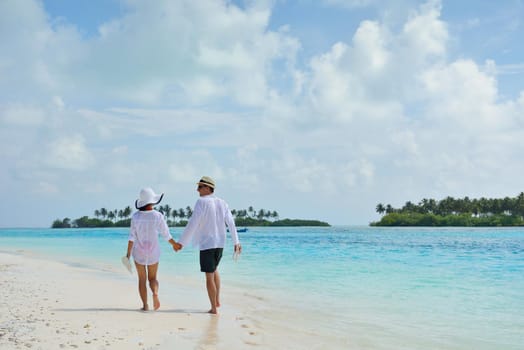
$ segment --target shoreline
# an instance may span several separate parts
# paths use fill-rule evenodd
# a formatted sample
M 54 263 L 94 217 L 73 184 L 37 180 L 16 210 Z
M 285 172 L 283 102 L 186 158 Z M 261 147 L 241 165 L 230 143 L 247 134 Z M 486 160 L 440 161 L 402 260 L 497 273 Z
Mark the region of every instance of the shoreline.
M 0 283 L 3 289 L 0 299 L 0 348 L 5 349 L 33 348 L 42 349 L 58 348 L 103 349 L 169 349 L 175 346 L 179 349 L 213 348 L 244 348 L 249 345 L 261 345 L 260 331 L 246 315 L 225 302 L 218 316 L 208 314 L 205 303 L 199 298 L 192 298 L 198 292 L 190 287 L 178 285 L 170 292 L 166 282 L 160 292 L 162 306 L 158 311 L 143 312 L 138 309 L 140 305 L 135 279 L 122 278 L 122 274 L 109 271 L 98 271 L 86 267 L 69 265 L 18 252 L 10 253 L 0 252 Z
M 138 293 L 136 274 L 131 276 L 119 262 L 114 264 L 93 260 L 73 261 L 30 250 L 2 248 L 0 252 L 0 285 L 4 288 L 0 298 L 0 349 L 114 349 L 118 350 L 139 349 L 156 350 L 173 349 L 296 349 L 351 348 L 348 336 L 317 328 L 323 323 L 321 314 L 293 308 L 272 296 L 248 287 L 243 288 L 229 284 L 229 280 L 225 277 L 222 283 L 222 304 L 218 316 L 207 313 L 209 305 L 203 277 L 197 273 L 193 276 L 170 274 L 161 263 L 159 274 L 161 307 L 158 311 L 140 311 L 141 303 Z M 147 296 L 152 305 L 150 289 Z

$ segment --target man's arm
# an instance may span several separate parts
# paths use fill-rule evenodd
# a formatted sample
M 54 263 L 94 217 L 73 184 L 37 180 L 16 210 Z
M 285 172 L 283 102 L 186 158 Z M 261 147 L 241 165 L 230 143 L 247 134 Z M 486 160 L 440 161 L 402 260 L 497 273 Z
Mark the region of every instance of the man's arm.
M 191 216 L 178 242 L 180 245 L 180 249 L 189 244 L 191 241 L 192 236 L 196 233 L 201 223 L 201 218 L 203 211 L 203 202 L 199 199 L 196 203 Z
M 238 253 L 240 253 L 242 249 L 239 240 L 235 222 L 230 210 L 227 204 L 225 204 L 225 218 L 226 224 L 229 230 L 234 246 L 234 251 Z

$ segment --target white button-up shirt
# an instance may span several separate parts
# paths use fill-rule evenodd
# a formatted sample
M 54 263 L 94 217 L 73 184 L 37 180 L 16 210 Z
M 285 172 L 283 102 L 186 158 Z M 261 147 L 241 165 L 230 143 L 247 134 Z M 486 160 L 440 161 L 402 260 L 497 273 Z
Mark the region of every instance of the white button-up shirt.
M 207 195 L 199 198 L 196 203 L 191 217 L 180 238 L 179 243 L 185 246 L 191 243 L 200 250 L 216 248 L 224 248 L 226 237 L 226 225 L 228 227 L 234 244 L 238 244 L 239 240 L 234 220 L 227 204 L 225 201 L 213 195 Z
M 160 234 L 168 241 L 172 238 L 165 220 L 163 214 L 155 210 L 151 210 L 147 211 L 138 211 L 133 214 L 131 221 L 130 231 L 128 240 L 134 242 L 132 252 L 133 259 L 138 263 L 142 265 L 152 265 L 159 262 L 160 254 L 160 249 L 158 235 Z

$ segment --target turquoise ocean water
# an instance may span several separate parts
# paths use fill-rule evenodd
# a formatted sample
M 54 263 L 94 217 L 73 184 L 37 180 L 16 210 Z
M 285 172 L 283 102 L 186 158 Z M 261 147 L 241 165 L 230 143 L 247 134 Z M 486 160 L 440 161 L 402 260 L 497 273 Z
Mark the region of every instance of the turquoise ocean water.
M 234 288 L 252 296 L 259 307 L 253 309 L 263 319 L 276 324 L 300 316 L 297 326 L 321 339 L 325 337 L 335 341 L 330 344 L 340 344 L 363 349 L 522 349 L 524 342 L 524 228 L 402 228 L 330 227 L 326 228 L 251 228 L 240 236 L 244 251 L 237 263 L 231 259 L 232 248 L 229 236 L 221 266 L 222 279 Z M 83 264 L 102 269 L 112 266 L 121 268 L 119 259 L 126 251 L 128 229 L 0 229 L 0 251 L 13 253 L 21 250 L 71 264 Z M 200 288 L 202 278 L 198 266 L 198 252 L 189 247 L 174 255 L 168 244 L 162 244 L 161 275 L 176 274 L 198 281 Z M 182 229 L 170 229 L 177 240 Z

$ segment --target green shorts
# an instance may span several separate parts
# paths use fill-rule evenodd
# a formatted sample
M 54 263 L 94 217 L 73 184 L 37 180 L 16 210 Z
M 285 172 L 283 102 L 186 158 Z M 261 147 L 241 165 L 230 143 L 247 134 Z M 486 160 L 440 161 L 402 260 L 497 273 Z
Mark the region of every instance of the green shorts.
M 200 253 L 200 263 L 201 271 L 204 272 L 211 273 L 215 272 L 215 271 L 218 266 L 222 256 L 223 248 L 211 248 L 213 249 L 201 250 Z

